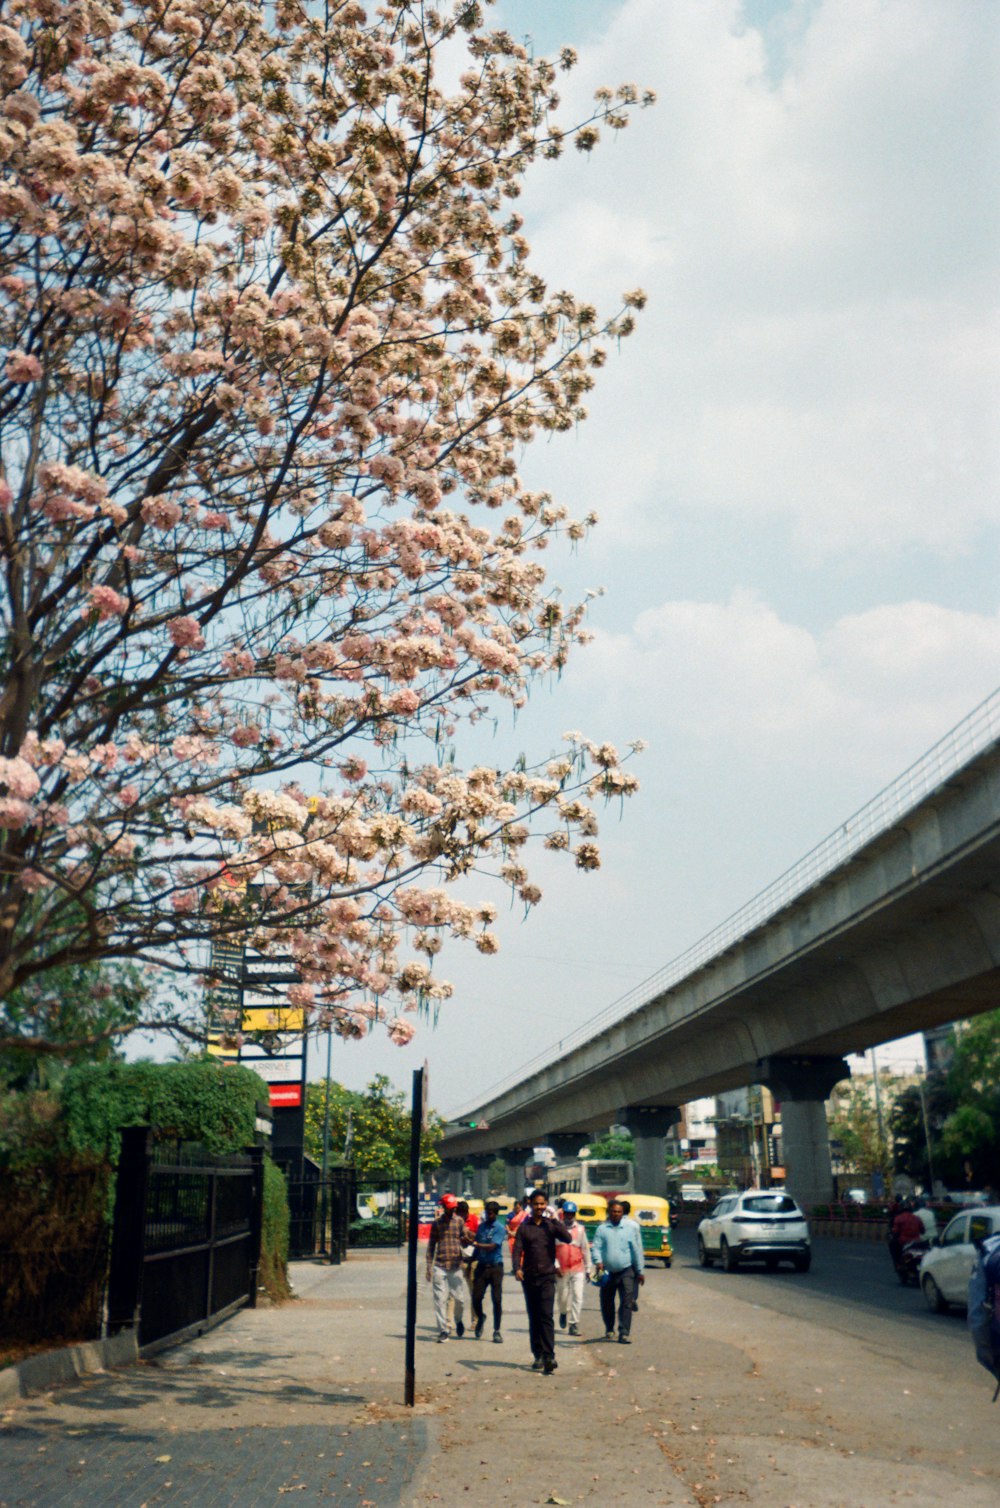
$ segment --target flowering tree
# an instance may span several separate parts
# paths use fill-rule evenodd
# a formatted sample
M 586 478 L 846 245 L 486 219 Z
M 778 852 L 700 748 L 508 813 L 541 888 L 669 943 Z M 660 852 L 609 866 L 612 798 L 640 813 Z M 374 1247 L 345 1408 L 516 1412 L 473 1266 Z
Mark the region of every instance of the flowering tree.
M 629 333 L 639 292 L 610 320 L 533 274 L 513 201 L 529 163 L 623 126 L 636 90 L 599 91 L 592 117 L 564 135 L 554 124 L 556 68 L 484 25 L 480 5 L 390 0 L 370 15 L 355 0 L 4 0 L 0 5 L 0 342 L 0 562 L 4 637 L 0 719 L 0 1000 L 55 968 L 125 958 L 204 978 L 210 939 L 248 936 L 261 951 L 292 955 L 301 980 L 292 995 L 318 1025 L 356 1034 L 380 1018 L 400 1043 L 413 1034 L 404 1010 L 449 993 L 430 968 L 447 933 L 493 953 L 492 907 L 461 904 L 444 883 L 491 867 L 528 907 L 539 898 L 522 861 L 528 834 L 596 869 L 594 798 L 627 795 L 636 786 L 614 748 L 571 735 L 566 755 L 541 766 L 459 768 L 446 751 L 460 722 L 475 722 L 498 697 L 521 706 L 531 679 L 559 670 L 582 631 L 583 607 L 564 608 L 537 558 L 553 535 L 586 533 L 552 498 L 522 486 L 515 456 L 537 433 L 573 427 L 608 338 Z M 36 1014 L 4 1017 L 6 1036 L 45 1044 Z M 437 85 L 436 59 L 452 70 L 461 46 L 467 67 L 448 93 Z

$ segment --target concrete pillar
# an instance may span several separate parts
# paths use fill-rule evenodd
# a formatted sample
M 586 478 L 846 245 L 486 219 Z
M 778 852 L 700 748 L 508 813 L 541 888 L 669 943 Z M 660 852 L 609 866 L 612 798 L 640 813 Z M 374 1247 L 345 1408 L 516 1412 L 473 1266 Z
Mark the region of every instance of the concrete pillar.
M 473 1196 L 478 1199 L 485 1200 L 488 1192 L 488 1169 L 494 1158 L 494 1154 L 476 1154 L 467 1160 L 473 1166 L 473 1174 L 471 1182 Z
M 449 1191 L 457 1195 L 461 1195 L 463 1182 L 462 1173 L 463 1161 L 447 1161 L 443 1162 L 438 1172 L 438 1187 L 441 1192 Z
M 504 1157 L 506 1168 L 506 1192 L 509 1197 L 519 1198 L 523 1195 L 525 1187 L 525 1164 L 533 1152 L 534 1147 L 514 1146 L 501 1149 L 500 1155 Z
M 669 1128 L 678 1123 L 681 1113 L 680 1108 L 668 1106 L 649 1107 L 639 1105 L 626 1107 L 618 1112 L 617 1122 L 628 1127 L 635 1144 L 635 1184 L 638 1192 L 659 1197 L 666 1197 L 666 1171 L 664 1139 Z
M 770 1089 L 781 1106 L 782 1148 L 785 1170 L 785 1188 L 806 1210 L 813 1204 L 832 1201 L 833 1183 L 825 1103 L 835 1085 L 850 1076 L 850 1070 L 844 1058 L 830 1057 L 764 1058 L 759 1064 L 759 1081 Z

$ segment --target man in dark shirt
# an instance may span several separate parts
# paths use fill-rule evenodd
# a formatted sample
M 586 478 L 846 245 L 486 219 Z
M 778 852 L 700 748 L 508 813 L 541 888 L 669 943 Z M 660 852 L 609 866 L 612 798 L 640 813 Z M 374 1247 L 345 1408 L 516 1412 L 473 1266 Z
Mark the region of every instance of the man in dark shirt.
M 536 1190 L 530 1200 L 531 1215 L 518 1226 L 514 1242 L 513 1259 L 514 1275 L 523 1285 L 528 1316 L 531 1348 L 534 1357 L 533 1370 L 542 1370 L 547 1376 L 557 1369 L 554 1351 L 554 1298 L 558 1269 L 555 1262 L 555 1247 L 557 1242 L 571 1242 L 572 1234 L 565 1224 L 545 1215 L 547 1200 L 544 1191 Z

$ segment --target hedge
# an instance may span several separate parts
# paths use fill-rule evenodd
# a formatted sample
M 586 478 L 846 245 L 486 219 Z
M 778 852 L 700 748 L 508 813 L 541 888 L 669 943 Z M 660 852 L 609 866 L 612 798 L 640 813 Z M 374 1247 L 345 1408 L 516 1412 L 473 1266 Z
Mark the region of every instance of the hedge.
M 111 1061 L 71 1067 L 56 1093 L 0 1094 L 0 1174 L 8 1191 L 5 1216 L 0 1222 L 0 1281 L 12 1302 L 0 1305 L 0 1332 L 14 1334 L 14 1307 L 25 1314 L 36 1337 L 91 1338 L 96 1333 L 94 1315 L 95 1272 L 100 1289 L 114 1198 L 114 1175 L 120 1151 L 122 1127 L 148 1124 L 158 1142 L 200 1143 L 212 1155 L 239 1151 L 254 1142 L 257 1101 L 267 1099 L 267 1085 L 248 1069 L 205 1060 L 177 1063 Z M 289 1215 L 283 1175 L 269 1158 L 265 1158 L 260 1283 L 275 1302 L 290 1296 L 287 1277 Z M 73 1269 L 79 1269 L 79 1293 L 72 1299 L 67 1280 Z

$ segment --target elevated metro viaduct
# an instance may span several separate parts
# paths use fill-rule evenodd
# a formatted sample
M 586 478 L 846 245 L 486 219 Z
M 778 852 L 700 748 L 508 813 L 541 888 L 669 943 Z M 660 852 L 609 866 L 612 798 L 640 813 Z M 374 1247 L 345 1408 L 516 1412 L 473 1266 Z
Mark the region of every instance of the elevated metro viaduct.
M 500 1154 L 508 1163 L 508 1190 L 514 1193 L 531 1147 L 545 1145 L 571 1156 L 600 1128 L 622 1122 L 636 1137 L 636 1186 L 645 1193 L 665 1193 L 664 1134 L 689 1100 L 755 1082 L 767 1084 L 781 1103 L 786 1186 L 804 1204 L 831 1198 L 833 1190 L 824 1100 L 849 1071 L 843 1055 L 1000 1005 L 1000 740 L 995 739 L 884 830 L 757 926 L 668 988 L 482 1105 L 462 1110 L 460 1119 L 486 1122 L 488 1131 L 449 1126 L 440 1151 L 454 1182 L 471 1160 L 480 1186 L 489 1163 Z

